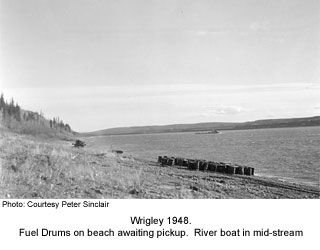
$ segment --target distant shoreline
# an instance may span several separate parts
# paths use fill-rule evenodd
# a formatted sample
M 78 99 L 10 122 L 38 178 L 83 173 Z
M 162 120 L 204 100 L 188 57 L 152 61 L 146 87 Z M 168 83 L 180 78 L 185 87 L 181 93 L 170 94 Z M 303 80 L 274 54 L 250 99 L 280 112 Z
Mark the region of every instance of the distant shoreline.
M 186 133 L 207 134 L 217 134 L 215 133 L 206 133 L 211 131 L 207 130 L 179 130 L 171 131 L 173 130 L 169 130 L 167 131 L 162 131 L 142 132 L 136 132 L 120 133 L 100 134 L 95 134 L 95 132 L 90 132 L 78 133 L 79 136 L 87 137 L 104 136 L 119 136 L 124 135 L 122 136 L 129 135 L 140 135 L 157 134 L 178 133 Z M 250 130 L 268 129 L 287 128 L 293 128 L 314 127 L 320 127 L 320 125 L 306 125 L 304 126 L 287 126 L 267 127 L 255 127 L 247 128 L 243 127 L 243 128 L 223 129 L 219 129 L 218 134 L 224 131 L 229 131 Z

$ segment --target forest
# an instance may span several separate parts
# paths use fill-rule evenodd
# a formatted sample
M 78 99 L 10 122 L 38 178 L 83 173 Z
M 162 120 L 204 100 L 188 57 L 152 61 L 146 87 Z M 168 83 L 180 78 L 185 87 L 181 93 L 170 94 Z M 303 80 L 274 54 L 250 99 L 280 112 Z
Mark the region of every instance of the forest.
M 5 99 L 3 93 L 1 93 L 0 100 L 0 121 L 1 125 L 13 131 L 18 132 L 30 134 L 43 133 L 51 131 L 52 132 L 72 132 L 71 126 L 58 117 L 54 117 L 51 119 L 45 119 L 43 112 L 37 112 L 29 111 L 21 109 L 20 105 L 12 98 L 9 102 Z

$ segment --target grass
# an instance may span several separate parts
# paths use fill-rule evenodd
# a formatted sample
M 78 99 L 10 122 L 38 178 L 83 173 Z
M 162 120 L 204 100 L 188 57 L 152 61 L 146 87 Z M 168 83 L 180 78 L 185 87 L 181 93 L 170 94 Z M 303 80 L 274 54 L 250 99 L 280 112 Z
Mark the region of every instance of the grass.
M 43 142 L 28 138 L 21 139 L 19 136 L 11 137 L 11 140 L 7 140 L 6 145 L 2 140 L 1 153 L 3 156 L 0 173 L 0 198 L 79 198 L 83 197 L 94 198 L 112 197 L 130 193 L 131 190 L 137 190 L 141 187 L 143 172 L 137 166 L 127 167 L 119 163 L 120 158 L 116 155 L 109 152 L 96 152 L 88 150 L 72 148 L 70 143 L 58 141 L 54 142 Z M 123 162 L 129 161 L 131 158 L 122 158 Z
M 0 118 L 0 129 L 5 129 L 5 127 L 8 131 L 12 131 L 16 133 L 30 135 L 35 137 L 50 138 L 58 138 L 64 140 L 71 140 L 74 138 L 75 132 L 69 132 L 62 129 L 58 129 L 50 128 L 49 125 L 48 121 L 44 120 L 40 121 L 41 122 L 32 120 L 28 121 L 22 120 L 23 121 L 18 121 L 10 117 L 5 120 L 1 119 L 1 115 Z

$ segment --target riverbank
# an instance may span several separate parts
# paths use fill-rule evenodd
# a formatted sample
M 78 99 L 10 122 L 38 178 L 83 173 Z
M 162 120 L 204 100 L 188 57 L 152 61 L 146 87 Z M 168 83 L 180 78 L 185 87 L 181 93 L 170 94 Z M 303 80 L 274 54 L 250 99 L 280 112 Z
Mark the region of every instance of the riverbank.
M 245 198 L 249 199 L 254 198 L 282 198 L 319 198 L 319 189 L 303 185 L 290 183 L 267 177 L 230 175 L 189 170 L 175 166 L 169 167 L 161 167 L 158 163 L 134 158 L 126 154 L 120 154 L 116 152 L 97 150 L 87 147 L 83 149 L 76 149 L 71 146 L 71 142 L 55 139 L 45 139 L 13 133 L 0 129 L 0 198 L 143 198 L 147 199 L 162 198 L 234 198 L 238 199 Z

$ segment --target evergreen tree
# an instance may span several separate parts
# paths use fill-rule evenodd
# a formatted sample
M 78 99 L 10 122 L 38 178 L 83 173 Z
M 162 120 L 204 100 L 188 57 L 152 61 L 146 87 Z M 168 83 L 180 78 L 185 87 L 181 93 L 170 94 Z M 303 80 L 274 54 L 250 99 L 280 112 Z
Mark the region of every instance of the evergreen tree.
M 23 113 L 17 102 L 16 104 L 13 98 L 12 98 L 9 103 L 4 99 L 4 96 L 1 92 L 0 99 L 0 116 L 4 122 L 5 126 L 11 128 L 18 127 L 16 122 L 21 123 L 22 120 L 24 124 L 30 121 L 36 122 L 40 124 L 40 126 L 48 126 L 48 123 L 44 116 L 42 111 L 38 112 L 34 112 L 24 111 Z M 71 128 L 69 124 L 65 124 L 59 117 L 55 117 L 49 120 L 49 124 L 50 128 L 68 131 L 71 132 Z
M 15 107 L 14 116 L 16 120 L 20 122 L 21 120 L 21 111 L 20 106 L 16 103 Z
M 5 101 L 3 95 L 3 93 L 1 93 L 0 100 L 0 110 L 4 110 L 3 109 L 5 105 Z

